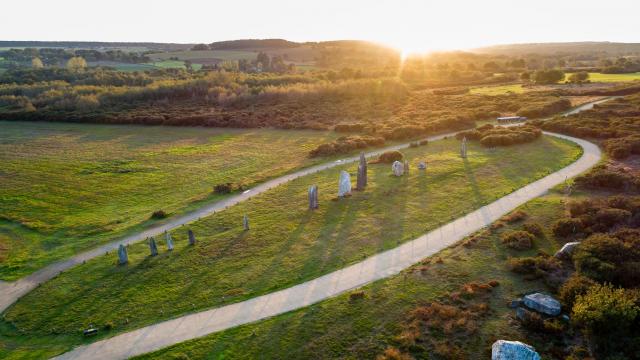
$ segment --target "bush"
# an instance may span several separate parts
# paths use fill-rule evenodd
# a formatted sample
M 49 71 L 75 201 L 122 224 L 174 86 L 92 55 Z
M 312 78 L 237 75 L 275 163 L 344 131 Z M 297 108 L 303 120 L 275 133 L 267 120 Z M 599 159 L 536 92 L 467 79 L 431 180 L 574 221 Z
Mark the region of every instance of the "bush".
M 502 243 L 506 245 L 507 247 L 518 250 L 530 249 L 533 244 L 534 235 L 526 231 L 505 231 L 501 236 Z
M 396 161 L 401 161 L 403 158 L 403 154 L 398 151 L 394 150 L 392 151 L 388 151 L 381 154 L 378 159 L 377 162 L 382 163 L 388 163 L 386 164 L 392 163 Z
M 583 241 L 577 249 L 573 257 L 575 267 L 582 274 L 600 282 L 608 282 L 627 287 L 631 287 L 640 286 L 640 267 L 637 266 L 640 261 L 640 230 L 625 229 L 612 234 L 595 234 Z
M 225 183 L 221 184 L 218 184 L 214 186 L 214 193 L 219 194 L 228 194 L 232 192 L 233 190 L 233 184 L 231 183 Z
M 163 219 L 167 217 L 168 215 L 165 211 L 161 210 L 156 210 L 158 211 L 154 211 L 151 216 L 151 219 Z
M 544 235 L 544 231 L 542 226 L 539 223 L 535 222 L 528 222 L 523 224 L 523 229 L 528 232 L 536 236 L 536 237 L 540 237 Z
M 566 218 L 564 219 L 560 219 L 555 222 L 552 228 L 554 235 L 563 238 L 578 234 L 584 230 L 584 226 L 581 220 L 576 218 Z
M 583 276 L 578 273 L 574 273 L 561 287 L 559 290 L 559 298 L 560 300 L 566 308 L 571 309 L 574 303 L 577 296 L 586 294 L 589 289 L 593 286 L 597 284 L 596 282 L 587 277 Z
M 512 224 L 525 219 L 528 215 L 527 213 L 521 210 L 517 210 L 515 211 L 502 217 L 502 220 L 506 221 L 508 223 Z
M 640 319 L 639 292 L 625 289 L 617 289 L 610 285 L 596 285 L 591 287 L 586 294 L 577 296 L 573 309 L 573 315 L 572 320 L 574 325 L 586 331 L 596 343 L 596 353 L 600 359 L 606 354 L 621 352 L 630 357 L 622 358 L 635 358 L 636 351 L 640 350 L 640 346 L 637 341 L 640 330 L 638 326 Z
M 364 136 L 356 136 L 353 135 L 341 137 L 332 142 L 319 145 L 318 147 L 309 152 L 309 156 L 312 157 L 327 156 L 348 153 L 354 151 L 353 150 L 366 148 L 372 146 L 379 146 L 384 145 L 385 141 L 383 138 L 363 135 Z
M 626 189 L 630 190 L 634 190 L 638 188 L 638 179 L 633 176 L 633 175 L 616 170 L 609 169 L 605 166 L 598 166 L 586 174 L 580 176 L 575 179 L 575 184 L 580 187 L 586 188 L 599 189 L 622 190 Z

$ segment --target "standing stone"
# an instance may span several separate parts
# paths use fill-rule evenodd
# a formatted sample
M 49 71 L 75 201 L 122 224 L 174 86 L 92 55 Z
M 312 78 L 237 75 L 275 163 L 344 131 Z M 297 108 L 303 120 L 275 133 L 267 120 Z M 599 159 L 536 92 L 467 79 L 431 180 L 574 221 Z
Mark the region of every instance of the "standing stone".
M 363 151 L 360 155 L 360 161 L 358 166 L 357 181 L 357 190 L 361 191 L 364 190 L 367 185 L 367 165 L 366 158 L 364 153 Z
M 460 155 L 462 158 L 466 158 L 467 156 L 467 141 L 466 137 L 463 137 L 461 145 Z
M 420 162 L 418 165 L 418 169 L 422 170 L 426 170 L 427 167 L 426 162 Z
M 165 240 L 167 245 L 168 251 L 172 251 L 174 248 L 174 247 L 171 235 L 170 233 L 165 231 Z
M 403 167 L 404 171 L 404 173 L 408 175 L 409 173 L 409 164 L 408 160 L 405 160 L 404 163 Z
M 516 341 L 498 340 L 492 344 L 492 360 L 540 360 L 541 358 L 534 348 L 529 345 Z
M 158 249 L 154 238 L 152 236 L 149 240 L 150 255 L 153 256 L 157 256 L 158 254 Z
M 244 215 L 243 218 L 243 225 L 244 231 L 248 231 L 250 229 L 249 226 L 249 219 L 247 215 Z
M 558 258 L 565 259 L 570 259 L 575 249 L 580 243 L 581 242 L 569 242 L 565 244 L 564 244 L 562 248 L 558 251 L 556 252 L 554 256 Z
M 351 182 L 349 173 L 343 170 L 340 172 L 339 187 L 338 195 L 339 197 L 343 197 L 351 194 Z
M 118 259 L 119 257 L 118 263 L 119 265 L 123 265 L 127 263 L 128 263 L 128 255 L 126 247 L 122 244 L 120 244 L 118 250 Z
M 189 245 L 194 246 L 196 242 L 195 236 L 192 230 L 190 228 L 188 231 L 188 235 Z
M 317 209 L 319 207 L 318 196 L 318 187 L 317 185 L 314 185 L 310 186 L 308 191 L 309 203 L 309 208 L 313 210 L 313 209 Z
M 392 165 L 392 170 L 394 175 L 397 176 L 402 176 L 404 173 L 404 167 L 402 163 L 398 161 L 394 161 L 394 162 Z

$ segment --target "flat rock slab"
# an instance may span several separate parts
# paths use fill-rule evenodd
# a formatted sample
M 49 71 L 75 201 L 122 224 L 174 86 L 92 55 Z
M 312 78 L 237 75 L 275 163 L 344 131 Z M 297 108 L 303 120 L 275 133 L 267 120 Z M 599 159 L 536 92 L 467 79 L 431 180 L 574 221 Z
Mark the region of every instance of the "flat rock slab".
M 542 313 L 552 316 L 558 316 L 561 312 L 561 303 L 551 296 L 540 293 L 535 293 L 524 296 L 524 305 L 531 309 L 536 311 Z
M 541 358 L 534 348 L 529 345 L 516 341 L 498 340 L 492 344 L 492 360 L 540 360 Z

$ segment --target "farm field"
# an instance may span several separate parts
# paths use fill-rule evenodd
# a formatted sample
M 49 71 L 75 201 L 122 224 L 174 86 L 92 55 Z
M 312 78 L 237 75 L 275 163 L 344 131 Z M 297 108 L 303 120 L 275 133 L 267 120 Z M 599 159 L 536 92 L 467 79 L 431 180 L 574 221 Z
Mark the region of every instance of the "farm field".
M 157 53 L 149 54 L 149 57 L 155 61 L 169 60 L 172 58 L 177 58 L 180 60 L 190 60 L 208 58 L 212 58 L 224 60 L 239 60 L 241 59 L 252 60 L 256 59 L 257 51 L 241 50 L 205 50 L 201 51 L 181 51 Z
M 589 73 L 589 79 L 592 82 L 626 82 L 631 81 L 640 80 L 640 72 L 635 72 L 637 73 L 616 74 L 591 73 Z M 567 72 L 566 77 L 567 79 L 571 74 Z
M 515 311 L 506 305 L 513 299 L 530 291 L 550 291 L 541 280 L 523 280 L 521 276 L 508 270 L 508 258 L 531 256 L 541 251 L 552 254 L 564 244 L 555 239 L 550 229 L 554 221 L 564 213 L 563 195 L 553 190 L 549 195 L 533 200 L 519 209 L 528 215 L 524 222 L 536 222 L 544 228 L 544 234 L 536 238 L 533 249 L 524 251 L 510 250 L 501 243 L 500 234 L 510 230 L 520 230 L 524 221 L 508 224 L 497 230 L 471 235 L 477 241 L 469 246 L 458 245 L 433 256 L 393 277 L 376 282 L 353 292 L 363 294 L 362 298 L 352 298 L 350 292 L 311 306 L 256 323 L 227 330 L 135 358 L 138 359 L 174 359 L 259 358 L 268 359 L 291 358 L 319 358 L 341 358 L 347 353 L 354 359 L 374 359 L 390 347 L 400 348 L 405 353 L 409 348 L 415 358 L 446 358 L 460 348 L 456 358 L 490 358 L 490 346 L 493 341 L 502 338 L 524 341 L 535 347 L 544 359 L 553 345 L 546 341 L 530 336 L 512 321 Z M 433 301 L 450 301 L 450 297 L 468 283 L 484 284 L 495 280 L 500 284 L 487 295 L 480 295 L 481 301 L 488 306 L 488 316 L 477 319 L 466 318 L 462 326 L 456 327 L 448 333 L 436 328 L 421 337 L 426 341 L 402 347 L 410 341 L 410 311 Z
M 129 246 L 130 263 L 123 267 L 116 266 L 114 253 L 95 259 L 64 273 L 25 296 L 6 312 L 0 328 L 2 346 L 13 349 L 28 346 L 31 352 L 46 348 L 48 352 L 62 351 L 72 344 L 84 341 L 79 331 L 91 324 L 102 329 L 101 336 L 106 336 L 205 308 L 236 302 L 311 279 L 412 239 L 448 221 L 496 199 L 575 160 L 580 154 L 580 149 L 572 143 L 545 136 L 533 143 L 489 150 L 470 143 L 470 156 L 465 162 L 458 157 L 459 141 L 451 139 L 404 151 L 413 166 L 409 177 L 391 177 L 388 164 L 371 164 L 369 172 L 370 183 L 365 192 L 355 192 L 351 198 L 334 201 L 339 168 L 332 169 L 288 183 L 218 214 L 200 220 L 190 226 L 198 239 L 197 247 L 186 246 L 186 229 L 173 233 L 177 249 L 167 253 L 160 239 L 161 256 L 148 259 L 148 246 L 142 243 Z M 311 183 L 320 186 L 320 209 L 312 212 L 307 210 L 306 190 Z M 425 158 L 430 166 L 426 173 L 416 170 L 417 162 Z M 247 232 L 242 231 L 242 217 L 246 213 L 249 217 L 252 229 Z M 355 165 L 347 165 L 347 169 L 353 173 Z
M 280 130 L 246 130 L 198 128 L 91 125 L 56 123 L 0 122 L 0 280 L 14 280 L 51 262 L 154 223 L 149 218 L 153 211 L 162 210 L 172 215 L 191 210 L 205 202 L 217 200 L 221 196 L 212 194 L 214 185 L 229 182 L 250 186 L 293 170 L 328 160 L 307 158 L 308 151 L 337 136 L 333 132 Z

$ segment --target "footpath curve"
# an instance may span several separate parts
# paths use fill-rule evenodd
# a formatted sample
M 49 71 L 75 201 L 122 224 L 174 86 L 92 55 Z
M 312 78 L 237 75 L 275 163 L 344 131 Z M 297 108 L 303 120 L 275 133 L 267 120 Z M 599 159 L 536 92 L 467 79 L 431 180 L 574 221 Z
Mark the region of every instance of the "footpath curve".
M 584 153 L 577 161 L 558 171 L 523 187 L 516 191 L 430 232 L 390 250 L 372 256 L 358 263 L 292 287 L 237 303 L 184 316 L 135 330 L 90 344 L 78 347 L 56 358 L 61 359 L 124 359 L 156 350 L 185 341 L 244 324 L 253 322 L 304 307 L 386 277 L 392 276 L 489 225 L 526 202 L 542 195 L 550 189 L 589 169 L 601 160 L 601 152 L 597 145 L 585 140 L 558 134 L 545 132 L 545 134 L 572 141 L 582 147 Z M 307 169 L 307 173 L 316 172 L 317 168 Z M 354 161 L 353 157 L 344 162 Z

